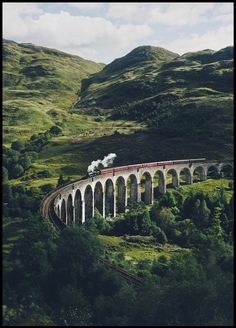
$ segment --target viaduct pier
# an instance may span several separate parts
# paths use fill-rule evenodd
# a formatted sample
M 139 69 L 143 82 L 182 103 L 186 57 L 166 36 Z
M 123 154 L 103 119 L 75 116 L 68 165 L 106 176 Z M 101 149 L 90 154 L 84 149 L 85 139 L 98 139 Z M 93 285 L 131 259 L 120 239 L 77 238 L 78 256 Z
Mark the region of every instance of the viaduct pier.
M 49 208 L 53 213 L 54 218 L 59 222 L 66 224 L 74 222 L 83 223 L 94 216 L 95 207 L 103 217 L 113 217 L 120 213 L 124 213 L 127 209 L 127 205 L 135 202 L 142 201 L 147 205 L 152 204 L 154 200 L 158 198 L 158 195 L 166 193 L 167 187 L 177 187 L 182 184 L 191 184 L 197 181 L 202 181 L 212 177 L 217 177 L 222 174 L 232 175 L 233 169 L 233 162 L 208 161 L 204 158 L 199 159 L 190 159 L 160 162 L 145 163 L 106 169 L 101 171 L 96 175 L 92 177 L 72 182 L 65 186 L 59 188 L 49 195 L 44 198 L 42 206 L 43 215 L 48 217 Z M 50 207 L 48 204 L 50 198 Z

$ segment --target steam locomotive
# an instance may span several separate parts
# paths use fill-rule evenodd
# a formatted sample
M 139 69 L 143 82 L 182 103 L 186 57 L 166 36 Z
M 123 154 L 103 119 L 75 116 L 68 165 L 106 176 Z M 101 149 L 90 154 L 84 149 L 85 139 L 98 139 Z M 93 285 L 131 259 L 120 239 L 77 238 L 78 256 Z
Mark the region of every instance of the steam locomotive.
M 101 170 L 96 170 L 96 169 L 93 171 L 88 171 L 86 175 L 86 178 L 90 178 L 101 174 Z
M 171 161 L 153 162 L 149 163 L 137 164 L 125 166 L 114 168 L 110 168 L 102 170 L 96 170 L 87 172 L 86 178 L 90 178 L 99 175 L 116 174 L 114 173 L 126 171 L 138 169 L 137 170 L 144 168 L 153 167 L 158 167 L 162 166 L 164 168 L 167 166 L 169 166 L 177 164 L 186 164 L 190 167 L 191 167 L 193 163 L 200 163 L 206 161 L 206 158 L 200 158 L 198 159 L 191 159 L 179 160 Z

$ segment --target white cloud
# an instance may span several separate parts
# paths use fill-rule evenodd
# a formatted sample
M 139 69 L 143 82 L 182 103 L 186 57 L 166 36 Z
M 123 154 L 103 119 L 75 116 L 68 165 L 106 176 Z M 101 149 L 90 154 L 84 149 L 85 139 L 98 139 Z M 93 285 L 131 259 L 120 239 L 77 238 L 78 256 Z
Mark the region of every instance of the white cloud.
M 153 5 L 152 4 L 132 3 L 109 3 L 108 7 L 107 16 L 114 19 L 119 19 L 124 21 L 133 22 L 140 22 L 140 18 L 141 20 L 142 21 L 147 21 L 149 14 L 150 6 L 153 7 Z
M 178 27 L 181 26 L 191 26 L 196 24 L 207 20 L 207 14 L 210 10 L 214 8 L 214 3 L 172 3 L 165 7 L 165 8 L 157 6 L 150 14 L 150 18 L 153 23 L 160 23 L 165 25 Z
M 109 4 L 107 15 L 115 19 L 120 19 L 120 20 L 136 22 L 140 20 L 147 23 L 153 24 L 157 23 L 169 26 L 190 26 L 195 24 L 201 21 L 206 21 L 208 12 L 214 8 L 215 4 L 213 3 L 159 3 L 155 4 L 151 3 L 122 3 L 124 4 L 117 3 Z
M 78 2 L 68 2 L 67 5 L 74 7 L 78 9 L 85 10 L 94 10 L 100 8 L 104 6 L 104 3 L 91 2 L 87 3 L 81 2 L 82 3 Z
M 202 35 L 194 34 L 190 35 L 180 38 L 168 43 L 161 45 L 169 50 L 182 54 L 187 52 L 198 51 L 206 49 L 219 50 L 222 48 L 233 45 L 233 27 L 230 23 L 229 25 L 220 27 L 216 30 L 212 30 L 207 32 Z
M 44 11 L 38 7 L 38 3 L 3 3 L 3 33 L 4 37 L 9 37 L 7 38 L 12 39 L 20 37 L 25 36 L 29 33 L 30 28 L 25 20 L 25 16 L 26 17 L 33 14 L 40 14 Z
M 151 36 L 153 32 L 149 26 L 144 24 L 135 25 L 129 24 L 125 24 L 117 26 L 108 20 L 101 17 L 79 16 L 71 16 L 68 12 L 62 11 L 59 13 L 44 13 L 35 19 L 30 16 L 25 16 L 23 20 L 21 16 L 18 17 L 17 25 L 13 20 L 9 29 L 9 25 L 4 31 L 4 37 L 12 39 L 21 42 L 29 42 L 48 47 L 56 48 L 60 50 L 65 51 L 98 61 L 111 61 L 116 57 L 124 54 L 141 43 L 147 38 Z M 18 23 L 22 24 L 20 29 Z
M 150 44 L 156 46 L 160 46 L 181 54 L 190 51 L 195 51 L 210 48 L 217 50 L 233 43 L 233 3 L 81 3 L 62 3 L 82 10 L 95 10 L 102 8 L 100 17 L 93 17 L 86 12 L 77 16 L 66 11 L 49 13 L 43 3 L 3 3 L 3 37 L 18 42 L 30 42 L 35 44 L 58 49 L 70 53 L 79 55 L 85 58 L 107 63 L 116 58 L 124 55 L 137 46 Z M 57 7 L 57 2 L 52 4 Z M 206 32 L 202 32 L 204 26 Z
M 233 13 L 233 6 L 234 6 L 233 2 L 231 3 L 215 3 L 214 12 L 216 14 L 220 14 Z

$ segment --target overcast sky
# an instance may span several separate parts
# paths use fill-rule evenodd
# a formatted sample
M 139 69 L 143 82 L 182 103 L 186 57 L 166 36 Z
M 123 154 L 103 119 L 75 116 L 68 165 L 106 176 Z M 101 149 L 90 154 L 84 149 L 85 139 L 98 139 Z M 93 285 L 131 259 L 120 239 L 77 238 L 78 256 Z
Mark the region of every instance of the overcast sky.
M 18 42 L 25 42 L 57 49 L 99 62 L 109 63 L 116 58 L 124 55 L 136 47 L 142 45 L 150 45 L 163 47 L 171 51 L 181 54 L 191 51 L 196 51 L 206 49 L 218 50 L 222 48 L 233 44 L 233 3 L 139 3 L 84 3 L 80 2 L 68 3 L 42 3 L 38 2 L 32 3 L 25 3 L 3 3 L 3 37 Z

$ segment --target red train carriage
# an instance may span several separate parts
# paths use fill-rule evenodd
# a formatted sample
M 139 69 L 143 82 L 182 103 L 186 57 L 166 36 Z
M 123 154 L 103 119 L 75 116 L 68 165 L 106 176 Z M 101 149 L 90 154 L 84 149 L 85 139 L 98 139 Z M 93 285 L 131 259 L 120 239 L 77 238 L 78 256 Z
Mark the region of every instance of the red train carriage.
M 123 166 L 121 167 L 114 168 L 113 172 L 114 170 L 115 174 L 116 172 L 120 172 L 123 171 L 121 172 L 129 170 L 129 166 Z
M 157 166 L 161 166 L 172 165 L 173 163 L 173 161 L 167 161 L 163 162 L 159 162 L 158 161 Z
M 140 166 L 143 168 L 149 167 L 153 167 L 157 166 L 157 163 L 159 162 L 153 162 L 151 163 L 144 163 Z
M 133 164 L 135 165 L 131 165 L 127 166 L 129 167 L 129 171 L 130 170 L 140 169 L 141 167 L 141 165 L 139 164 Z
M 114 168 L 109 168 L 101 171 L 97 174 L 107 175 L 105 174 L 114 174 L 120 172 L 129 171 L 144 168 L 154 167 L 159 166 L 164 166 L 162 167 L 168 166 L 182 164 L 189 164 L 202 162 L 206 160 L 206 158 L 201 158 L 199 159 L 188 159 L 171 161 L 153 162 L 149 163 L 137 164 L 125 166 Z
M 113 167 L 112 169 L 108 169 L 100 171 L 101 173 L 100 174 L 104 175 L 108 174 L 112 174 L 113 172 Z

